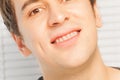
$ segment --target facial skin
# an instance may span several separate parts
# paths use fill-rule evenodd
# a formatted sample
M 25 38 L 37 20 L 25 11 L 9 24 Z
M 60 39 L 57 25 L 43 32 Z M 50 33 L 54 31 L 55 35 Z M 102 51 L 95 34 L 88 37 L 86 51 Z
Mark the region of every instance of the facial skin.
M 100 55 L 97 44 L 97 28 L 101 26 L 101 22 L 98 10 L 97 11 L 96 2 L 92 8 L 92 5 L 91 5 L 89 0 L 10 0 L 13 2 L 17 19 L 19 30 L 22 36 L 18 36 L 13 33 L 11 33 L 18 46 L 19 49 L 23 55 L 28 56 L 32 53 L 34 54 L 40 63 L 42 70 L 44 80 L 113 80 L 120 79 L 119 74 L 120 76 L 120 71 L 109 68 L 104 65 L 100 56 Z M 97 72 L 97 75 L 94 74 Z
M 97 22 L 98 14 L 96 14 L 93 10 L 89 0 L 66 0 L 61 1 L 57 0 L 46 0 L 38 1 L 27 6 L 26 6 L 24 10 L 21 9 L 24 4 L 27 0 L 11 0 L 14 2 L 16 13 L 19 29 L 22 35 L 23 40 L 24 40 L 23 44 L 20 43 L 18 46 L 23 49 L 23 48 L 28 49 L 36 55 L 39 59 L 43 61 L 44 60 L 45 62 L 54 64 L 61 65 L 61 67 L 66 67 L 77 66 L 82 64 L 94 53 L 96 53 L 97 43 L 97 38 L 96 25 L 99 26 Z M 77 35 L 69 39 L 69 40 L 58 43 L 51 43 L 51 40 L 59 36 L 67 34 L 74 31 L 80 31 L 79 33 L 77 32 Z
M 98 53 L 99 53 L 97 45 L 97 27 L 101 26 L 100 18 L 95 4 L 93 8 L 92 7 L 89 0 L 43 0 L 39 0 L 33 3 L 28 5 L 22 9 L 23 5 L 29 0 L 12 0 L 14 4 L 19 29 L 22 35 L 22 37 L 17 36 L 14 34 L 12 34 L 20 50 L 23 54 L 27 56 L 31 53 L 33 53 L 37 58 L 40 62 L 43 67 L 46 68 L 54 68 L 69 69 L 76 68 L 82 66 L 87 63 Z M 73 33 L 71 32 L 76 32 L 66 40 L 65 41 L 61 40 L 62 42 L 59 41 L 61 37 L 65 36 L 70 33 Z M 66 39 L 66 37 L 63 38 Z M 58 40 L 55 39 L 57 38 Z

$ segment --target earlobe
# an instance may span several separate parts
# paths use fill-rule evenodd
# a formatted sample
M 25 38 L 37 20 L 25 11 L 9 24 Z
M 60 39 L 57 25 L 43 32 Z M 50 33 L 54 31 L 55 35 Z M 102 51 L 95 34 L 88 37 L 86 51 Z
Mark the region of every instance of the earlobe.
M 24 48 L 19 48 L 19 49 L 24 56 L 26 57 L 30 55 L 31 53 L 31 51 L 26 47 L 22 47 Z
M 98 9 L 96 3 L 94 5 L 94 9 L 96 21 L 96 25 L 98 28 L 102 27 L 102 22 L 99 10 Z
M 30 55 L 31 53 L 32 52 L 28 49 L 23 40 L 21 37 L 16 35 L 17 34 L 11 33 L 12 36 L 18 47 L 21 53 L 26 57 Z

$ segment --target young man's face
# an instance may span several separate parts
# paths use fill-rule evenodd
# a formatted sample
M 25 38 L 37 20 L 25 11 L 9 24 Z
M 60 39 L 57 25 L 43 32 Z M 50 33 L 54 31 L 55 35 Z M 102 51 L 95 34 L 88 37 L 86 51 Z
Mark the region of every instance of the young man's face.
M 36 57 L 40 60 L 43 65 L 43 63 L 46 65 L 52 66 L 71 67 L 75 67 L 79 66 L 84 63 L 89 59 L 92 54 L 96 52 L 97 44 L 97 38 L 96 25 L 99 24 L 99 15 L 97 15 L 97 12 L 95 8 L 96 7 L 92 8 L 92 7 L 89 0 L 11 0 L 13 1 L 16 13 L 19 29 L 23 37 L 23 41 L 16 37 L 15 38 L 16 41 L 19 47 L 23 54 L 28 55 L 30 51 L 31 52 L 34 53 Z

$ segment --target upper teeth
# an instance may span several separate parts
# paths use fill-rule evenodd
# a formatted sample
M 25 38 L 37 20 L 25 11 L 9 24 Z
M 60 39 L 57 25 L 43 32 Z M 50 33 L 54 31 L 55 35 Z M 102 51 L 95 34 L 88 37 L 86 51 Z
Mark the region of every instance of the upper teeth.
M 71 33 L 66 35 L 60 38 L 56 39 L 56 41 L 54 42 L 58 43 L 62 42 L 71 38 L 77 35 L 79 33 L 77 32 L 73 32 Z

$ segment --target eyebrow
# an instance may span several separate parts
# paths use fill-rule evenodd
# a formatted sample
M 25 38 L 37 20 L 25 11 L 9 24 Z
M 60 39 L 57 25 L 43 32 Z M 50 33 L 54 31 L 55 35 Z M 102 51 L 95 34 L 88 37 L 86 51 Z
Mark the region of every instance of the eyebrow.
M 41 1 L 39 0 L 27 0 L 23 5 L 21 9 L 22 11 L 29 5 L 36 2 Z

